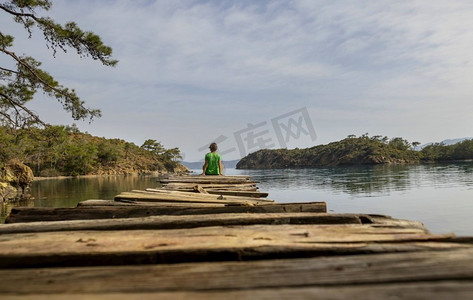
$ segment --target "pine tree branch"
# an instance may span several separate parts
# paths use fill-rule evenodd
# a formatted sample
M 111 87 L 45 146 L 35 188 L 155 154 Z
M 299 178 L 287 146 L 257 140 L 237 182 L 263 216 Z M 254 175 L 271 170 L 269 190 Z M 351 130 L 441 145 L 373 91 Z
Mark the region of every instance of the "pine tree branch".
M 56 51 L 56 46 L 66 52 L 65 45 L 69 46 L 76 49 L 79 55 L 85 54 L 90 55 L 93 59 L 97 59 L 107 66 L 115 66 L 118 61 L 111 58 L 112 49 L 109 47 L 103 44 L 99 37 L 91 32 L 84 32 L 77 27 L 75 23 L 71 22 L 67 23 L 64 27 L 56 23 L 49 18 L 38 17 L 34 14 L 15 11 L 4 4 L 0 4 L 0 8 L 6 12 L 20 19 L 23 24 L 31 36 L 30 28 L 34 23 L 24 20 L 29 18 L 35 21 L 37 25 L 42 31 L 45 37 L 46 41 L 50 43 L 55 55 Z
M 38 115 L 33 112 L 17 101 L 16 101 L 7 95 L 0 91 L 0 96 L 7 100 L 11 105 L 11 107 L 17 112 L 18 116 L 20 113 L 17 108 L 18 107 L 22 109 L 24 111 L 37 122 L 44 126 L 46 126 L 46 125 L 43 121 L 39 119 Z M 10 118 L 8 119 L 11 121 L 12 121 Z
M 18 123 L 12 120 L 9 114 L 8 114 L 4 112 L 0 111 L 0 115 L 1 115 L 6 118 L 9 123 L 14 125 L 17 126 L 18 126 Z
M 65 98 L 69 98 L 70 97 L 62 92 L 64 91 L 59 90 L 45 82 L 39 75 L 35 72 L 34 67 L 31 66 L 23 60 L 17 56 L 14 52 L 5 50 L 6 49 L 0 49 L 1 52 L 3 52 L 11 57 L 18 63 L 27 69 L 40 83 L 46 87 L 51 89 L 60 94 Z
M 0 66 L 0 70 L 13 73 L 18 74 L 20 74 L 16 71 L 12 70 L 5 68 L 4 68 Z
M 101 116 L 100 110 L 87 108 L 74 91 L 62 86 L 49 74 L 40 68 L 41 63 L 30 57 L 17 55 L 8 49 L 13 45 L 14 36 L 4 35 L 0 31 L 0 52 L 10 57 L 16 64 L 16 71 L 4 67 L 0 67 L 1 80 L 9 83 L 0 86 L 0 97 L 6 99 L 5 104 L 6 109 L 0 115 L 5 116 L 9 113 L 8 121 L 17 124 L 24 121 L 29 122 L 38 122 L 44 124 L 35 113 L 26 108 L 24 104 L 33 98 L 34 94 L 40 89 L 49 96 L 57 99 L 62 105 L 64 110 L 71 113 L 74 120 L 90 118 L 91 122 L 93 118 Z M 0 9 L 13 17 L 15 22 L 22 24 L 31 36 L 31 29 L 35 26 L 43 33 L 47 46 L 52 49 L 55 55 L 57 47 L 66 52 L 69 47 L 76 50 L 78 55 L 82 57 L 88 56 L 95 60 L 100 60 L 104 65 L 113 66 L 118 62 L 112 59 L 112 49 L 108 46 L 104 45 L 100 37 L 92 32 L 82 31 L 73 21 L 63 25 L 56 23 L 52 18 L 36 16 L 35 9 L 49 10 L 52 4 L 49 0 L 11 0 L 0 3 Z
M 94 117 L 100 116 L 100 111 L 96 110 L 91 110 L 83 106 L 79 101 L 78 97 L 70 94 L 61 89 L 51 85 L 47 82 L 37 73 L 35 68 L 16 55 L 14 52 L 5 50 L 0 48 L 0 51 L 3 52 L 13 58 L 19 64 L 22 66 L 43 86 L 42 89 L 47 92 L 51 94 L 48 90 L 52 91 L 61 103 L 63 106 L 68 105 L 70 111 L 75 114 L 74 119 L 83 119 L 88 116 L 92 119 Z M 65 100 L 61 100 L 62 97 Z
M 0 4 L 0 8 L 4 10 L 4 11 L 17 17 L 24 17 L 31 18 L 38 22 L 39 18 L 37 17 L 33 14 L 29 13 L 17 12 L 10 9 L 4 4 Z

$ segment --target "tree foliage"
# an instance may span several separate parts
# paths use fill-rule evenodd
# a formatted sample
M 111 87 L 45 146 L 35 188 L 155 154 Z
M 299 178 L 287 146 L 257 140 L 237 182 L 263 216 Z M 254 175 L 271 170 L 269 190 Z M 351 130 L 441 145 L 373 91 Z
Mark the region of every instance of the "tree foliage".
M 304 149 L 296 149 L 290 150 L 286 149 L 266 150 L 261 150 L 248 155 L 237 164 L 237 168 L 261 169 L 264 168 L 303 168 L 323 166 L 350 165 L 383 164 L 393 164 L 416 163 L 420 161 L 420 154 L 416 151 L 411 150 L 409 142 L 401 138 L 388 139 L 387 137 L 377 136 L 369 137 L 368 133 L 358 137 L 351 135 L 340 141 Z
M 122 174 L 153 171 L 173 171 L 178 165 L 176 160 L 181 156 L 178 148 L 167 149 L 159 143 L 151 139 L 162 148 L 159 155 L 154 149 L 145 149 L 134 144 L 118 139 L 109 139 L 96 137 L 79 131 L 73 126 L 47 126 L 43 129 L 35 127 L 20 129 L 15 129 L 8 126 L 0 126 L 0 164 L 14 158 L 23 162 L 31 168 L 36 176 L 80 175 L 93 174 Z
M 349 165 L 384 164 L 405 164 L 425 162 L 442 162 L 473 159 L 473 140 L 466 140 L 456 144 L 447 146 L 441 143 L 436 143 L 425 147 L 420 151 L 415 151 L 415 148 L 419 146 L 419 142 L 410 143 L 406 140 L 399 137 L 391 138 L 379 136 L 369 137 L 367 133 L 359 137 L 351 135 L 340 141 L 304 149 L 277 149 L 271 150 L 265 149 L 252 153 L 241 159 L 236 168 L 247 169 L 304 168 L 326 166 Z
M 142 148 L 151 153 L 156 157 L 163 159 L 165 168 L 169 170 L 173 170 L 177 165 L 177 160 L 183 159 L 179 149 L 177 148 L 165 149 L 163 145 L 155 140 L 151 139 L 147 139 L 140 148 Z
M 151 139 L 147 139 L 143 144 L 141 147 L 142 148 L 154 154 L 159 156 L 165 152 L 165 149 L 161 143 L 156 141 L 156 140 Z
M 423 160 L 428 161 L 445 161 L 466 160 L 473 159 L 473 140 L 464 140 L 464 141 L 457 143 L 453 145 L 446 145 L 442 143 L 436 143 L 429 145 L 425 147 L 421 150 Z
M 69 112 L 74 120 L 82 120 L 100 117 L 101 113 L 99 110 L 86 107 L 84 102 L 78 96 L 74 90 L 63 86 L 48 73 L 40 68 L 41 63 L 32 57 L 15 53 L 12 49 L 14 38 L 2 29 L 0 33 L 0 51 L 7 59 L 8 65 L 0 66 L 0 117 L 1 125 L 8 125 L 21 128 L 32 124 L 43 123 L 38 115 L 26 107 L 26 103 L 32 99 L 37 91 L 42 91 L 47 95 L 58 100 L 65 111 Z M 111 57 L 112 49 L 108 46 L 104 45 L 99 36 L 91 32 L 82 31 L 73 21 L 62 25 L 47 17 L 41 17 L 37 15 L 36 10 L 48 11 L 52 4 L 50 0 L 11 0 L 0 3 L 0 12 L 12 17 L 15 22 L 23 25 L 31 37 L 35 27 L 43 33 L 47 45 L 53 52 L 54 56 L 59 49 L 67 53 L 67 49 L 74 49 L 80 57 L 90 57 L 95 60 L 99 60 L 103 64 L 107 66 L 113 66 L 118 62 Z M 16 67 L 8 67 L 12 64 Z

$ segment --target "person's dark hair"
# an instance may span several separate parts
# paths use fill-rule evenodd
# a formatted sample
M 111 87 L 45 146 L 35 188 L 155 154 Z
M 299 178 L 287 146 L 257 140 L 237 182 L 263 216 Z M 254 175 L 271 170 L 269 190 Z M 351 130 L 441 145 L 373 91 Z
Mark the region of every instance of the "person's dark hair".
M 216 143 L 211 143 L 209 147 L 212 152 L 216 151 L 218 148 Z

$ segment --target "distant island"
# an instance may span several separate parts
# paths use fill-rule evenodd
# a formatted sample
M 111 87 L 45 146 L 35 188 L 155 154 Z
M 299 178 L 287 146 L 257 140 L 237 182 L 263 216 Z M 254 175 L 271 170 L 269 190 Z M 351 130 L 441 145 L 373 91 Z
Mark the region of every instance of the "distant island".
M 413 150 L 421 144 L 417 142 L 411 143 L 404 139 L 399 137 L 389 139 L 388 137 L 363 135 L 359 137 L 351 135 L 340 141 L 334 142 L 324 145 L 318 145 L 310 148 L 300 149 L 263 149 L 250 154 L 240 160 L 236 166 L 237 169 L 269 169 L 292 168 L 304 168 L 345 165 L 403 164 L 415 164 L 423 162 L 432 162 L 455 161 L 473 159 L 473 140 L 464 140 L 458 143 L 451 145 L 447 145 L 443 143 L 435 143 L 424 146 L 420 151 Z

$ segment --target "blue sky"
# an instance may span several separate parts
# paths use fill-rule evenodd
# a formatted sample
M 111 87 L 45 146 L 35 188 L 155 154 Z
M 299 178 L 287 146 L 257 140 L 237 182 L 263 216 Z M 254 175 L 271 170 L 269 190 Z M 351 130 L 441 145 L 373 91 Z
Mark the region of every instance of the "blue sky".
M 81 28 L 98 33 L 114 51 L 114 57 L 121 62 L 114 68 L 107 68 L 89 59 L 80 59 L 72 53 L 59 53 L 54 60 L 37 30 L 29 41 L 19 26 L 1 17 L 2 32 L 17 34 L 16 52 L 24 52 L 44 62 L 42 66 L 63 84 L 75 89 L 88 105 L 102 110 L 104 116 L 92 123 L 76 122 L 80 129 L 95 135 L 128 140 L 140 145 L 148 138 L 160 141 L 167 147 L 179 147 L 185 154 L 185 160 L 201 160 L 205 151 L 197 150 L 220 136 L 226 137 L 222 150 L 238 147 L 235 134 L 252 125 L 265 123 L 258 129 L 275 148 L 280 146 L 271 119 L 301 109 L 307 111 L 317 137 L 300 132 L 288 141 L 287 148 L 304 147 L 340 140 L 350 134 L 401 136 L 411 141 L 428 142 L 473 135 L 473 65 L 473 1 L 428 0 L 406 1 L 328 1 L 306 0 L 282 1 L 106 1 L 64 0 L 54 2 L 49 15 L 59 22 L 75 20 Z M 48 122 L 54 124 L 72 124 L 70 117 L 61 111 L 59 104 L 39 94 L 30 106 Z M 226 159 L 240 158 L 241 150 L 227 153 Z

